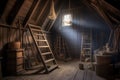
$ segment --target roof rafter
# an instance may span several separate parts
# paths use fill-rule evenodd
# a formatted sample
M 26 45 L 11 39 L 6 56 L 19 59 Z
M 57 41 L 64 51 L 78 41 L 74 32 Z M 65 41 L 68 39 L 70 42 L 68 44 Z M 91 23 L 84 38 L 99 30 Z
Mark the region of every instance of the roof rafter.
M 36 0 L 34 1 L 33 2 L 33 3 L 30 9 L 29 10 L 29 11 L 26 16 L 23 22 L 23 26 L 26 27 L 26 26 L 33 15 L 41 0 Z

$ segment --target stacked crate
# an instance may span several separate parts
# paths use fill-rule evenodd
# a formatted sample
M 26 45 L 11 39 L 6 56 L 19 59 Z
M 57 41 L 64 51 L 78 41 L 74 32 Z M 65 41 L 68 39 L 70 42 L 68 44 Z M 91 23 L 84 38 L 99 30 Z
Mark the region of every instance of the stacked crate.
M 10 43 L 11 48 L 8 48 L 7 52 L 6 53 L 6 58 L 5 65 L 6 71 L 6 75 L 18 75 L 22 70 L 23 72 L 23 49 L 20 48 L 19 43 L 12 43 L 12 46 Z M 15 45 L 14 46 L 14 44 L 15 44 Z

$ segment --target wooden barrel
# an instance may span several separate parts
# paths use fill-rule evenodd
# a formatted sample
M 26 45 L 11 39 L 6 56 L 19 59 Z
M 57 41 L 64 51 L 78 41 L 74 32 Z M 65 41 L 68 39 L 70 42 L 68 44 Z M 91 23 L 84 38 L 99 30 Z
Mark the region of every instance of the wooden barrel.
M 105 64 L 110 64 L 111 62 L 111 55 L 96 55 L 96 63 L 100 65 Z
M 9 43 L 8 48 L 11 49 L 20 49 L 21 45 L 21 44 L 18 40 L 17 42 L 13 42 Z
M 97 64 L 96 67 L 96 74 L 101 77 L 108 78 L 112 78 L 114 73 L 113 66 L 109 64 L 110 65 L 106 64 L 102 65 Z

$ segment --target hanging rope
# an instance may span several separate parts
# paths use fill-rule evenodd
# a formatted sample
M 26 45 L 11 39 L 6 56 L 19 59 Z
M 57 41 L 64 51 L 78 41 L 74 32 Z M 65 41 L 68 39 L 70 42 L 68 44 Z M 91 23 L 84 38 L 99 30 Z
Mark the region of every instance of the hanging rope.
M 48 17 L 50 18 L 48 19 L 55 20 L 56 19 L 56 15 L 54 7 L 54 1 L 52 0 L 51 5 L 50 12 Z

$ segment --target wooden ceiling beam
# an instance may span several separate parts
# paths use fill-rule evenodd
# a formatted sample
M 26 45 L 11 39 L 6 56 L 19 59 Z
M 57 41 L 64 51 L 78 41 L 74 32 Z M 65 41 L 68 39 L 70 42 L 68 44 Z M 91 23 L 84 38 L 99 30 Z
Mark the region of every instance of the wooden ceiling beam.
M 120 21 L 118 20 L 108 13 L 107 12 L 108 17 L 113 21 L 118 24 L 120 23 Z
M 103 9 L 107 10 L 112 13 L 115 14 L 115 15 L 120 17 L 120 11 L 116 8 L 111 5 L 105 1 L 104 0 L 100 0 L 99 2 L 101 6 L 102 4 Z
M 45 4 L 46 5 L 44 5 L 42 10 L 37 18 L 36 23 L 38 23 L 40 18 L 45 10 L 49 2 L 49 0 L 47 0 Z
M 3 13 L 5 8 L 8 1 L 9 0 L 0 0 L 0 17 L 1 17 Z
M 41 0 L 33 0 L 32 6 L 30 8 L 23 22 L 23 26 L 26 27 L 29 21 L 33 15 Z
M 113 28 L 113 24 L 111 22 L 102 9 L 100 4 L 97 2 L 98 3 L 93 4 L 95 3 L 91 3 L 92 6 L 91 7 L 95 9 L 105 21 L 109 26 L 111 30 Z
M 22 5 L 24 1 L 25 0 L 16 0 L 15 4 L 12 8 L 9 14 L 8 13 L 7 22 L 10 26 L 11 25 L 16 17 L 16 16 L 18 13 L 20 9 L 20 8 Z

